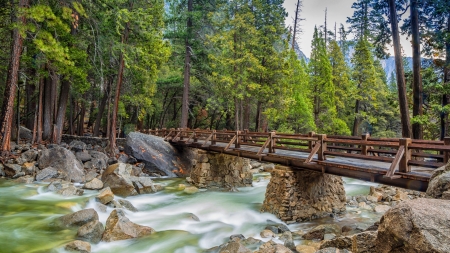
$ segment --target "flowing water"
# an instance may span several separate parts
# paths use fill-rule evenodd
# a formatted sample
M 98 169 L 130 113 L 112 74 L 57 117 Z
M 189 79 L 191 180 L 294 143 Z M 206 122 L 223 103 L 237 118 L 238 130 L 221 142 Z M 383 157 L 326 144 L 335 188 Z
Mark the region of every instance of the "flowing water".
M 159 193 L 135 196 L 126 198 L 140 211 L 134 213 L 125 209 L 126 215 L 132 222 L 154 228 L 158 232 L 148 237 L 139 239 L 96 244 L 92 244 L 92 252 L 123 252 L 178 253 L 200 252 L 226 242 L 230 235 L 239 234 L 267 241 L 258 235 L 269 221 L 283 223 L 273 215 L 259 212 L 262 204 L 269 179 L 269 174 L 257 174 L 255 178 L 254 187 L 239 188 L 239 192 L 227 192 L 208 190 L 201 191 L 195 194 L 187 194 L 178 189 L 178 185 L 184 183 L 184 179 L 154 179 L 167 187 Z M 99 215 L 100 220 L 104 225 L 109 214 L 113 209 L 108 207 L 107 213 L 103 213 L 95 207 L 95 199 L 96 191 L 85 191 L 84 195 L 79 197 L 63 197 L 50 192 L 45 192 L 45 184 L 14 184 L 5 180 L 0 180 L 0 252 L 10 253 L 43 252 L 64 252 L 63 245 L 75 239 L 76 229 L 62 229 L 51 226 L 53 220 L 57 217 L 87 208 L 95 208 Z M 301 223 L 289 224 L 291 231 L 306 230 L 319 224 L 332 223 L 343 225 L 356 224 L 363 227 L 374 223 L 381 216 L 371 212 L 366 212 L 355 209 L 347 208 L 348 212 L 342 217 L 327 218 Z M 372 184 L 352 179 L 345 179 L 347 195 L 367 194 Z M 295 237 L 296 244 L 307 242 Z

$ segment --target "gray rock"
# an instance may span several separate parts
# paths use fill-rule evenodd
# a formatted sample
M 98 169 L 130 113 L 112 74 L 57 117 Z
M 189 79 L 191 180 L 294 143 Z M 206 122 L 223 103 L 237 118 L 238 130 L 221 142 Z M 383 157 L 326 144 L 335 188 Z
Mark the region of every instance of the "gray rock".
M 3 164 L 0 163 L 0 177 L 5 177 L 6 175 Z
M 121 163 L 128 163 L 128 161 L 129 157 L 125 154 L 120 154 L 118 158 L 118 162 Z
M 430 179 L 426 194 L 428 196 L 432 198 L 436 198 L 438 199 L 443 197 L 444 192 L 450 190 L 450 163 L 446 165 L 435 170 L 433 174 Z
M 274 238 L 275 236 L 275 234 L 270 230 L 264 230 L 260 232 L 260 236 L 263 238 Z
M 21 159 L 25 162 L 32 162 L 36 161 L 36 159 L 38 155 L 38 151 L 34 150 L 30 149 L 32 150 L 29 150 L 21 154 Z
M 314 239 L 319 240 L 323 240 L 325 234 L 333 233 L 336 235 L 340 235 L 341 231 L 341 228 L 338 226 L 340 225 L 332 224 L 324 224 L 315 227 L 305 234 L 303 236 L 304 239 L 308 240 L 312 240 Z
M 52 167 L 48 167 L 44 169 L 37 172 L 36 177 L 36 181 L 42 181 L 47 180 L 53 178 L 59 178 L 60 176 L 60 174 L 57 169 L 56 169 Z
M 377 232 L 375 231 L 367 231 L 369 232 L 364 232 L 356 234 L 352 236 L 352 246 L 351 251 L 355 253 L 375 253 L 379 252 L 377 247 L 376 244 L 377 236 Z
M 76 140 L 75 140 L 71 142 L 70 142 L 69 146 L 71 150 L 73 150 L 75 152 L 83 151 L 86 150 L 86 144 L 84 142 Z
M 77 239 L 90 242 L 92 243 L 96 243 L 100 242 L 104 231 L 104 228 L 102 224 L 98 220 L 94 220 L 83 225 L 78 229 L 77 234 Z
M 65 187 L 57 191 L 56 193 L 65 196 L 82 196 L 84 192 L 83 190 L 76 187 L 72 185 L 67 186 L 69 187 Z
M 95 177 L 96 179 L 99 174 L 98 174 L 95 169 L 89 169 L 91 170 L 87 170 L 86 173 L 85 178 L 86 182 L 88 182 L 94 179 Z
M 104 183 L 104 187 L 110 187 L 114 194 L 123 197 L 132 196 L 138 194 L 132 181 L 130 177 L 131 177 L 132 166 L 128 164 L 120 163 L 115 164 L 111 165 L 103 172 L 101 181 Z
M 52 181 L 47 187 L 47 190 L 50 191 L 55 192 L 61 190 L 63 187 L 63 181 L 61 180 L 54 180 L 56 181 Z
M 38 160 L 39 168 L 42 169 L 50 166 L 57 169 L 62 172 L 62 178 L 67 181 L 74 182 L 85 182 L 85 177 L 84 172 L 82 164 L 78 161 L 73 153 L 66 149 L 61 147 L 54 147 L 56 148 L 42 150 Z
M 92 158 L 88 152 L 84 151 L 79 151 L 75 153 L 76 158 L 83 163 L 91 160 Z
M 136 164 L 138 162 L 137 159 L 132 156 L 129 156 L 128 161 L 127 159 L 127 163 L 132 164 Z
M 241 234 L 235 234 L 230 236 L 230 240 L 232 240 L 236 239 L 236 238 L 240 240 L 244 240 L 246 238 Z
M 62 226 L 65 227 L 81 226 L 89 222 L 97 220 L 98 222 L 99 218 L 97 213 L 94 209 L 90 208 L 92 209 L 86 209 L 78 211 L 74 213 L 62 216 L 57 219 L 57 223 Z
M 288 248 L 283 245 L 279 244 L 277 244 L 271 240 L 261 245 L 258 251 L 255 251 L 255 253 L 292 253 L 292 251 Z
M 336 235 L 333 233 L 326 233 L 328 234 L 324 234 L 324 240 L 330 240 L 336 238 Z
M 8 163 L 4 165 L 4 172 L 7 177 L 16 178 L 20 177 L 25 175 L 25 172 L 22 171 L 22 167 L 20 165 L 16 164 L 10 164 Z
M 251 253 L 252 251 L 247 248 L 243 245 L 242 245 L 240 241 L 237 241 L 233 240 L 231 241 L 226 243 L 218 247 L 220 248 L 218 252 L 221 253 L 232 253 L 230 252 L 237 253 Z
M 109 157 L 105 154 L 101 152 L 92 150 L 90 150 L 89 153 L 91 156 L 92 157 L 91 162 L 93 167 L 98 170 L 105 169 L 107 168 L 108 162 Z
M 346 249 L 351 250 L 352 248 L 352 237 L 350 236 L 344 236 L 342 237 L 337 237 L 333 239 L 326 241 L 325 241 L 321 244 L 320 249 L 333 248 Z
M 91 252 L 91 245 L 87 242 L 76 240 L 65 245 L 65 250 L 70 252 L 89 253 Z
M 181 157 L 179 152 L 162 138 L 134 132 L 128 134 L 126 140 L 125 153 L 132 156 L 137 159 L 137 161 L 145 163 L 144 173 L 150 174 L 154 172 L 161 173 L 170 177 L 176 177 L 175 171 L 180 171 L 180 168 L 187 173 L 189 173 L 192 166 L 192 162 L 189 158 L 187 162 L 183 159 L 177 159 L 177 157 Z
M 107 202 L 107 206 L 111 207 L 112 208 L 123 208 L 123 206 L 117 201 L 113 199 L 114 200 L 111 200 L 108 204 Z
M 150 177 L 130 177 L 131 181 L 132 181 L 135 188 L 139 194 L 154 193 L 158 191 Z
M 100 212 L 106 213 L 107 209 L 107 206 L 101 203 L 97 202 L 96 205 L 97 209 L 101 211 Z
M 404 201 L 387 211 L 381 219 L 378 230 L 377 243 L 377 252 L 383 253 L 388 252 L 409 252 L 413 253 L 417 252 L 450 252 L 450 201 L 431 199 L 423 199 L 419 198 L 417 199 Z
M 137 212 L 138 210 L 137 208 L 132 205 L 130 201 L 123 199 L 119 199 L 118 201 L 120 205 L 121 205 L 125 208 L 133 212 Z
M 91 181 L 87 182 L 84 186 L 85 189 L 98 190 L 102 189 L 103 187 L 103 182 L 100 180 L 96 178 L 93 178 Z
M 123 211 L 119 209 L 114 209 L 111 213 L 106 222 L 106 227 L 102 237 L 102 241 L 110 242 L 113 241 L 124 240 L 133 238 L 137 238 L 141 237 L 155 233 L 155 230 L 149 227 L 136 224 L 130 221 L 125 215 Z

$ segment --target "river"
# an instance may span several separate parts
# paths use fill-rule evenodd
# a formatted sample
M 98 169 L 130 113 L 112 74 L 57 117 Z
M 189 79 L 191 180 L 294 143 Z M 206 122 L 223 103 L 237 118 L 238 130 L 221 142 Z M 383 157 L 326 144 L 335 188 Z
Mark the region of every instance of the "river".
M 268 221 L 283 223 L 272 214 L 259 212 L 271 174 L 264 173 L 255 175 L 253 187 L 239 188 L 239 192 L 225 192 L 218 190 L 202 190 L 195 194 L 186 194 L 177 187 L 184 183 L 184 179 L 163 178 L 154 180 L 165 185 L 165 189 L 159 193 L 135 196 L 126 198 L 140 211 L 135 213 L 125 210 L 127 216 L 132 222 L 154 228 L 158 233 L 145 238 L 97 244 L 92 244 L 92 252 L 100 252 L 195 253 L 224 243 L 230 235 L 237 234 L 267 241 L 258 235 L 265 227 Z M 85 190 L 84 195 L 79 197 L 63 197 L 54 193 L 45 191 L 46 184 L 15 184 L 10 181 L 0 179 L 0 252 L 10 253 L 45 252 L 64 252 L 63 245 L 74 240 L 77 229 L 60 229 L 49 225 L 57 217 L 87 208 L 97 209 L 101 223 L 105 224 L 109 214 L 113 209 L 108 207 L 107 213 L 103 213 L 96 207 L 95 198 L 97 191 Z M 320 224 L 329 223 L 344 225 L 356 224 L 361 227 L 366 227 L 378 220 L 382 215 L 357 209 L 347 208 L 347 212 L 344 216 L 324 218 L 308 222 L 289 224 L 291 231 L 305 231 Z M 370 183 L 344 178 L 347 195 L 368 194 Z M 295 245 L 308 243 L 295 236 Z

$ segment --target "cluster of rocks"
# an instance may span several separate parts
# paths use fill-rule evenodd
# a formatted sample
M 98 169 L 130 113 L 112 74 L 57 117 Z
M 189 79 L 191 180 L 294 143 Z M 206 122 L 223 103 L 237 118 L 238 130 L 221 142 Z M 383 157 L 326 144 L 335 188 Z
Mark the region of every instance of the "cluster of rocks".
M 138 238 L 152 234 L 156 231 L 150 227 L 139 225 L 132 222 L 125 216 L 125 212 L 121 209 L 114 209 L 110 214 L 106 222 L 105 228 L 99 220 L 98 213 L 93 209 L 86 209 L 57 218 L 55 222 L 57 226 L 64 228 L 77 227 L 76 240 L 69 243 L 64 246 L 67 251 L 74 251 L 83 253 L 87 253 L 91 251 L 91 243 L 97 244 L 101 241 L 107 242 L 137 238 Z
M 398 204 L 402 201 L 415 199 L 418 198 L 424 198 L 426 195 L 422 192 L 404 189 L 399 188 L 391 186 L 382 185 L 378 187 L 371 186 L 369 195 L 347 196 L 347 207 L 357 207 L 363 210 L 373 211 L 379 213 L 384 213 L 392 207 L 396 206 Z
M 346 197 L 342 179 L 340 177 L 308 170 L 294 170 L 289 167 L 277 165 L 271 172 L 272 177 L 267 187 L 266 194 L 261 211 L 272 213 L 282 220 L 289 223 L 309 220 L 341 213 L 345 211 Z

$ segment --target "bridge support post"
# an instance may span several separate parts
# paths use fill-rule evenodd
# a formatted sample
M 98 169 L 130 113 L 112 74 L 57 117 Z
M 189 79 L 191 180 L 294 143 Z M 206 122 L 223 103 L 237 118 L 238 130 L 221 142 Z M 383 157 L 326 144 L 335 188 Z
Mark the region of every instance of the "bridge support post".
M 211 141 L 211 145 L 216 145 L 216 141 L 217 135 L 216 134 L 216 130 L 213 130 Z
M 411 167 L 408 163 L 411 159 L 411 151 L 408 147 L 412 142 L 413 141 L 409 138 L 401 138 L 399 141 L 400 146 L 404 146 L 405 152 L 404 150 L 404 154 L 400 161 L 399 166 L 399 172 L 405 172 L 403 173 L 411 172 Z
M 450 153 L 447 151 L 445 151 L 444 154 L 444 163 L 448 163 L 450 159 L 449 159 L 450 157 Z M 449 146 L 450 146 L 450 137 L 445 137 L 444 140 L 444 145 Z
M 367 155 L 368 153 L 368 146 L 364 144 L 362 144 L 361 147 L 361 154 L 363 155 Z M 365 142 L 366 141 L 368 140 L 369 134 L 364 134 L 362 135 L 361 136 L 361 140 Z
M 240 148 L 240 131 L 236 131 L 236 137 L 235 144 L 235 148 Z
M 345 211 L 346 198 L 345 191 L 341 177 L 308 170 L 295 169 L 284 166 L 276 165 L 274 169 L 271 171 L 272 177 L 266 191 L 265 198 L 261 211 L 271 213 L 275 215 L 283 221 L 305 221 L 317 218 L 329 216 L 331 214 Z
M 327 135 L 325 134 L 319 134 L 318 137 L 318 139 L 321 144 L 320 148 L 318 152 L 318 160 L 322 161 L 326 160 L 326 158 L 324 152 L 327 151 L 327 143 L 325 141 L 327 137 Z
M 275 153 L 275 149 L 276 139 L 275 137 L 276 133 L 275 131 L 272 131 L 269 136 L 270 140 L 268 149 L 269 151 L 269 153 Z
M 313 150 L 311 149 L 315 146 L 315 142 L 313 141 L 308 141 L 308 149 L 311 150 Z M 312 131 L 308 133 L 308 137 L 312 138 L 313 136 L 314 138 L 315 132 Z

